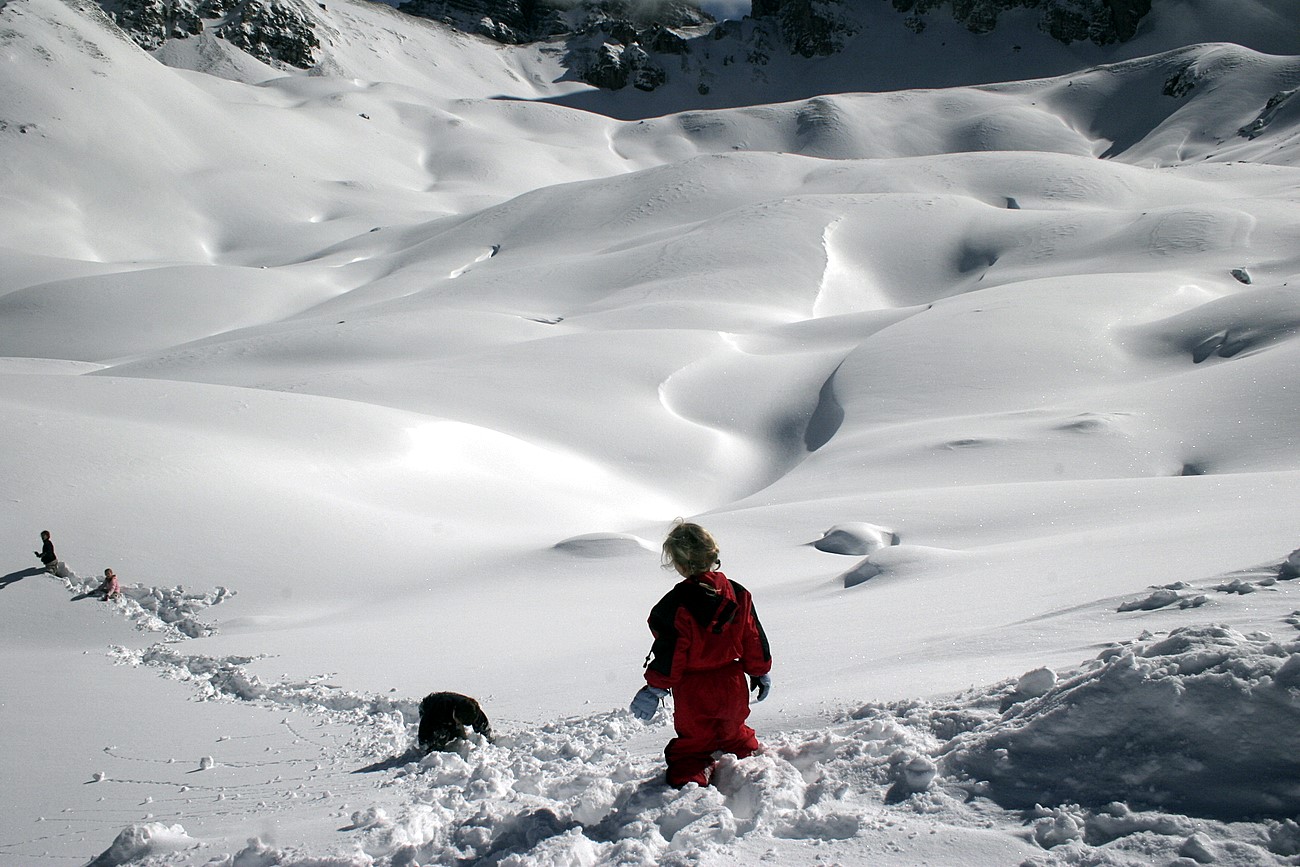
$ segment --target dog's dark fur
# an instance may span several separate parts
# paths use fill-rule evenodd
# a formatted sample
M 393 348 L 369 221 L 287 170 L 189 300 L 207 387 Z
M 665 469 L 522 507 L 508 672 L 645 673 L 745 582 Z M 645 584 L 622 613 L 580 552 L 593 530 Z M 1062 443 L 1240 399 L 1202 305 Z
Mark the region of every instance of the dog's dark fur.
M 455 692 L 436 692 L 428 695 L 421 701 L 418 734 L 418 746 L 426 752 L 448 750 L 453 743 L 466 737 L 466 725 L 491 741 L 492 735 L 488 719 L 475 699 Z

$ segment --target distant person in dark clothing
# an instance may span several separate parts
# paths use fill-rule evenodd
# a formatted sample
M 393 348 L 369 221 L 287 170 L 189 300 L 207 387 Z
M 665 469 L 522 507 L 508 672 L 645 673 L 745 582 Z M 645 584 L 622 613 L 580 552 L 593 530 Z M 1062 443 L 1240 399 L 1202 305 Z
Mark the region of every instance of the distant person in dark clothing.
M 44 530 L 40 535 L 42 542 L 42 548 L 39 552 L 34 552 L 44 565 L 46 571 L 52 574 L 57 572 L 58 559 L 55 553 L 50 531 Z
M 493 737 L 488 720 L 476 699 L 458 693 L 450 692 L 438 692 L 427 695 L 421 702 L 417 740 L 420 748 L 426 753 L 451 749 L 454 743 L 467 737 L 467 726 L 490 741 Z

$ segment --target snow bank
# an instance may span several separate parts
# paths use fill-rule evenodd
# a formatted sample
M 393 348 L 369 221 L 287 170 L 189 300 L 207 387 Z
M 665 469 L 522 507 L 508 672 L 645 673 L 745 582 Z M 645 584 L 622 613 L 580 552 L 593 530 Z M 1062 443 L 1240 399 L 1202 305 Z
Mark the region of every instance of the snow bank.
M 1300 639 L 1278 641 L 1264 634 L 1243 635 L 1222 625 L 1178 628 L 1166 636 L 1108 649 L 1083 671 L 1064 678 L 1040 697 L 1013 706 L 1003 716 L 955 737 L 944 749 L 945 770 L 982 783 L 979 789 L 1004 806 L 1019 808 L 1068 803 L 1102 806 L 1114 801 L 1231 821 L 1251 817 L 1292 818 L 1300 812 L 1300 653 Z
M 173 588 L 152 587 L 136 584 L 120 588 L 120 596 L 108 601 L 143 630 L 168 633 L 173 638 L 195 638 L 215 634 L 216 628 L 198 620 L 198 614 L 236 595 L 235 591 L 222 586 L 210 591 L 192 592 L 179 585 Z M 90 594 L 100 586 L 98 581 L 84 582 L 70 572 L 63 580 L 66 587 L 77 594 Z
M 1300 854 L 1300 784 L 1300 639 L 1281 641 L 1220 626 L 1195 626 L 1109 648 L 1078 670 L 1061 674 L 1044 667 L 942 703 L 915 701 L 868 705 L 805 731 L 760 731 L 765 750 L 745 760 L 721 755 L 710 787 L 667 787 L 658 745 L 671 736 L 663 716 L 647 727 L 621 710 L 533 725 L 502 720 L 495 743 L 474 735 L 451 751 L 423 755 L 408 749 L 419 714 L 416 702 L 350 693 L 319 680 L 265 684 L 245 670 L 251 658 L 186 656 L 167 644 L 118 656 L 197 685 L 202 696 L 306 708 L 355 724 L 364 767 L 349 772 L 375 776 L 366 801 L 354 805 L 331 850 L 279 848 L 257 837 L 236 853 L 208 858 L 210 867 L 388 867 L 415 864 L 686 866 L 776 846 L 847 844 L 873 839 L 912 817 L 945 834 L 984 834 L 1029 824 L 1021 838 L 1051 853 L 1050 864 L 1203 862 L 1266 863 Z M 133 827 L 114 846 L 123 854 L 143 836 L 160 846 L 167 836 Z
M 147 857 L 195 847 L 199 842 L 188 836 L 181 825 L 165 825 L 160 822 L 132 826 L 123 830 L 115 839 L 110 847 L 89 863 L 86 867 L 117 867 L 138 862 Z

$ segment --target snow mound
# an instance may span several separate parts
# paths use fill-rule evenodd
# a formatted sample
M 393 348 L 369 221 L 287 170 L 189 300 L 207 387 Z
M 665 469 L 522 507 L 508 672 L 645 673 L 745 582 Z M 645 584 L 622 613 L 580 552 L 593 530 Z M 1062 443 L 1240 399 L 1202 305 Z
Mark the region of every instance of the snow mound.
M 1138 327 L 1136 331 L 1145 337 L 1153 352 L 1189 357 L 1196 365 L 1215 358 L 1227 359 L 1252 351 L 1261 351 L 1295 337 L 1300 328 L 1300 293 L 1283 286 L 1253 289 L 1213 300 L 1163 320 Z
M 585 558 L 600 558 L 630 555 L 655 550 L 654 546 L 646 540 L 635 535 L 624 533 L 594 533 L 570 537 L 554 545 L 555 550 Z
M 161 823 L 149 823 L 127 827 L 116 837 L 110 847 L 89 863 L 86 867 L 117 867 L 138 862 L 145 858 L 196 847 L 199 842 L 188 836 L 181 825 L 165 825 Z
M 1230 821 L 1251 817 L 1293 818 L 1300 809 L 1300 788 L 1294 783 L 1300 772 L 1300 641 L 1276 641 L 1264 634 L 1243 635 L 1225 626 L 1193 626 L 1174 630 L 1165 637 L 1105 650 L 1085 671 L 1064 678 L 1040 697 L 1015 706 L 995 721 L 958 735 L 945 748 L 945 769 L 985 783 L 987 793 L 1001 805 L 1018 808 L 1071 803 L 1097 806 L 1116 801 Z
M 845 588 L 852 588 L 883 575 L 894 576 L 924 576 L 940 569 L 958 555 L 954 551 L 923 546 L 893 544 L 889 546 L 876 549 L 872 554 L 835 579 L 842 583 Z
M 893 531 L 873 524 L 862 522 L 850 522 L 837 524 L 826 530 L 821 539 L 814 542 L 813 546 L 818 550 L 830 553 L 861 556 L 870 554 L 880 548 L 898 544 L 899 536 Z

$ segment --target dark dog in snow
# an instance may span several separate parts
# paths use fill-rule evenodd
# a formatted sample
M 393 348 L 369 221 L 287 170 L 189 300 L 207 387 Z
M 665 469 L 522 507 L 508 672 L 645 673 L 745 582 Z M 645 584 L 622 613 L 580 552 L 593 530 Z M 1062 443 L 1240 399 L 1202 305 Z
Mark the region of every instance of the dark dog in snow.
M 466 726 L 470 727 L 477 733 L 490 740 L 492 735 L 488 719 L 475 699 L 455 692 L 435 692 L 425 697 L 420 704 L 420 718 L 418 732 L 418 745 L 425 753 L 448 750 L 454 742 L 467 737 Z

